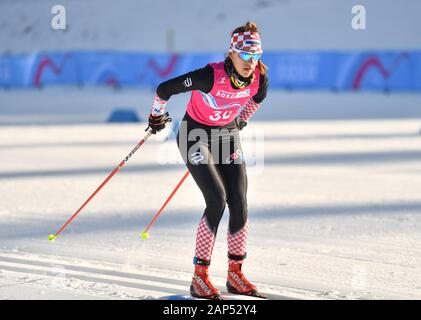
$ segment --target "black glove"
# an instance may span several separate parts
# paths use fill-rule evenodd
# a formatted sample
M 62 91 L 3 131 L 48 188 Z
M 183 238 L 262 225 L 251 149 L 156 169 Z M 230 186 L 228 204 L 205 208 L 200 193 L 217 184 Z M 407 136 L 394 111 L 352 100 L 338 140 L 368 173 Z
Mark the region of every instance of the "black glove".
M 247 121 L 243 120 L 239 117 L 237 117 L 236 120 L 237 127 L 238 127 L 240 131 L 246 126 L 247 126 Z
M 144 130 L 147 131 L 150 127 L 152 135 L 153 134 L 155 134 L 165 128 L 167 122 L 171 122 L 173 120 L 169 117 L 169 113 L 167 111 L 165 114 L 157 116 L 155 116 L 151 114 L 149 116 L 149 124 L 147 128 Z

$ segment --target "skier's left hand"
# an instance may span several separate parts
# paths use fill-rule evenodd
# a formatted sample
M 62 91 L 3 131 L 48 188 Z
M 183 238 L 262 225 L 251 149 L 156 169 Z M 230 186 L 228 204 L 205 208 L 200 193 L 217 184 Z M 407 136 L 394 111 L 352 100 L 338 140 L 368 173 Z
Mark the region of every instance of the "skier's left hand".
M 235 120 L 236 120 L 237 127 L 238 127 L 240 131 L 246 126 L 247 126 L 247 121 L 243 120 L 238 116 Z

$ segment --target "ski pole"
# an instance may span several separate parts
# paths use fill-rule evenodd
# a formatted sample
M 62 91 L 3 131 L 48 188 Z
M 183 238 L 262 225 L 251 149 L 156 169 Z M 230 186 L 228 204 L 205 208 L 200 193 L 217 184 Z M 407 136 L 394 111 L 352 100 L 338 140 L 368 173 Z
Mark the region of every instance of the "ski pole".
M 180 181 L 167 199 L 163 205 L 159 210 L 152 220 L 144 230 L 141 234 L 141 238 L 144 240 L 148 239 L 149 238 L 149 234 L 148 231 L 150 228 L 155 222 L 164 209 L 181 185 L 189 175 L 189 172 L 188 169 Z
M 70 223 L 81 211 L 90 201 L 102 188 L 126 163 L 129 159 L 144 143 L 152 134 L 152 130 L 150 130 L 146 135 L 134 148 L 109 175 L 94 192 L 90 196 L 82 205 L 70 218 L 58 231 L 54 234 L 49 235 L 48 239 L 53 242 L 58 236 Z

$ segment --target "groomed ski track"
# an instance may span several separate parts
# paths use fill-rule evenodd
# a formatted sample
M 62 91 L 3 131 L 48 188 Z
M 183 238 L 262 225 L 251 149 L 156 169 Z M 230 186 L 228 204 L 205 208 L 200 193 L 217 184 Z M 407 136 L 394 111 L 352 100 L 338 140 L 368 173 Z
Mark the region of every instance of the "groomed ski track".
M 168 270 L 153 270 L 153 274 L 138 272 L 134 270 L 122 271 L 128 267 L 116 264 L 104 264 L 91 260 L 71 259 L 54 256 L 24 255 L 0 252 L 0 274 L 2 278 L 19 279 L 13 283 L 0 285 L 0 299 L 4 289 L 22 286 L 31 287 L 30 291 L 38 292 L 38 299 L 67 299 L 71 298 L 96 299 L 160 299 L 181 300 L 190 298 L 188 291 L 190 280 L 181 274 L 170 275 Z M 215 278 L 215 283 L 221 290 L 224 297 L 230 300 L 263 300 L 258 298 L 234 295 L 227 293 L 224 289 L 224 279 Z M 304 299 L 304 296 L 297 292 L 293 292 L 290 287 L 291 293 L 283 295 L 272 292 L 266 292 L 269 299 L 277 300 Z M 137 290 L 138 294 L 128 294 Z M 277 288 L 284 291 L 289 288 Z M 102 289 L 102 293 L 94 289 Z

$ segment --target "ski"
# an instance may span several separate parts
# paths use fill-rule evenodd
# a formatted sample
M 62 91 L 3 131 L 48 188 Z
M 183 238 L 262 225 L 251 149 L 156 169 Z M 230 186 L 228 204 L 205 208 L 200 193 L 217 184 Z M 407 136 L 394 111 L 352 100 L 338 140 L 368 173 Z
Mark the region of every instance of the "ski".
M 266 300 L 270 300 L 269 296 L 270 295 L 259 292 L 252 294 L 236 294 L 228 292 L 222 292 L 218 298 L 217 299 L 213 298 L 203 298 L 192 296 L 190 295 L 191 299 L 196 300 L 209 300 L 207 301 L 216 300 Z
M 266 300 L 268 299 L 267 295 L 262 293 L 258 292 L 247 294 L 239 294 L 227 292 L 224 292 L 220 294 L 222 296 L 224 300 Z

